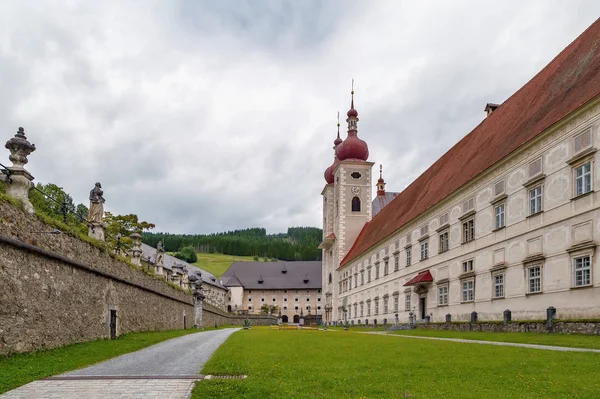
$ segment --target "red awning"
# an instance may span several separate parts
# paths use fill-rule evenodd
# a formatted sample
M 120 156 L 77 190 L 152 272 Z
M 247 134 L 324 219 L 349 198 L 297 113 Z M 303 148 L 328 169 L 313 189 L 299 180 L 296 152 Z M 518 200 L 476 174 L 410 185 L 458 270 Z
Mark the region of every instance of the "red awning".
M 421 283 L 428 283 L 433 282 L 433 277 L 429 270 L 427 270 L 417 274 L 417 275 L 406 283 L 405 282 L 404 286 L 408 286 L 415 285 Z

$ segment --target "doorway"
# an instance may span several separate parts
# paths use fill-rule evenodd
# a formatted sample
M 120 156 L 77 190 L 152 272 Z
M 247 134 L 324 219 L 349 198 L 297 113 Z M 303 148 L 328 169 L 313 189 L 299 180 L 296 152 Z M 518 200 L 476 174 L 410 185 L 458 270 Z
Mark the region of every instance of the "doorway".
M 423 296 L 421 297 L 420 298 L 420 319 L 423 320 L 426 318 L 426 298 L 427 297 Z
M 110 319 L 109 323 L 110 333 L 110 339 L 116 339 L 117 335 L 117 310 L 113 309 L 110 309 Z
M 288 317 L 287 315 L 283 315 L 282 318 L 282 322 L 284 323 L 288 323 Z
M 294 315 L 293 318 L 293 323 L 294 323 L 298 324 L 300 320 L 299 315 Z

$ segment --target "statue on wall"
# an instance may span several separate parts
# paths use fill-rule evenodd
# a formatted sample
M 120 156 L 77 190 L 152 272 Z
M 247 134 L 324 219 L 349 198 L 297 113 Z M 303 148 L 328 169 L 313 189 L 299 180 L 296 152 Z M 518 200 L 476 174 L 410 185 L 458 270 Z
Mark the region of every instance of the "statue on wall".
M 155 265 L 159 266 L 163 266 L 164 249 L 163 248 L 162 241 L 160 241 L 157 243 L 156 252 Z
M 103 221 L 104 207 L 105 200 L 103 196 L 103 191 L 100 183 L 98 181 L 92 191 L 91 189 L 89 200 L 90 198 L 90 204 L 88 218 L 89 223 L 98 225 L 102 225 Z

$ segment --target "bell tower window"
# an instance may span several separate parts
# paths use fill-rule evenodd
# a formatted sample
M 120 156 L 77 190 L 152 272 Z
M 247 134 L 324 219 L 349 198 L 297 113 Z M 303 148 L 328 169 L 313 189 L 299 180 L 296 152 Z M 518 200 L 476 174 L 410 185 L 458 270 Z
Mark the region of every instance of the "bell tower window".
M 358 197 L 354 197 L 352 200 L 352 212 L 360 212 L 361 210 L 361 202 L 359 198 Z

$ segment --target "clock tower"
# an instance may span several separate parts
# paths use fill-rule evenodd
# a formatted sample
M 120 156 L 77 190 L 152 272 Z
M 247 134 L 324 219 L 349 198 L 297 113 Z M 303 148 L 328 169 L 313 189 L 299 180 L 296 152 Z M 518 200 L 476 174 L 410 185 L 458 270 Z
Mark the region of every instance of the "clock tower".
M 351 107 L 347 114 L 348 134 L 343 142 L 339 137 L 339 120 L 338 124 L 338 137 L 334 143 L 334 160 L 332 164 L 325 172 L 325 179 L 327 183 L 322 193 L 323 197 L 323 240 L 320 246 L 323 250 L 322 270 L 323 292 L 326 298 L 323 320 L 327 322 L 343 320 L 344 316 L 338 301 L 341 277 L 337 271 L 340 263 L 352 246 L 366 223 L 371 220 L 372 210 L 372 167 L 374 163 L 367 161 L 369 153 L 367 143 L 358 137 L 358 113 L 354 106 L 352 90 Z

